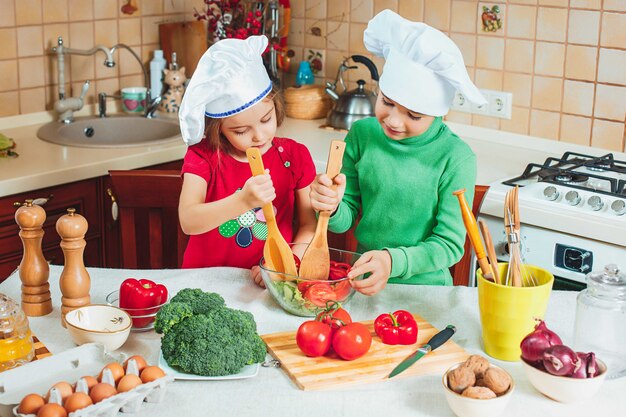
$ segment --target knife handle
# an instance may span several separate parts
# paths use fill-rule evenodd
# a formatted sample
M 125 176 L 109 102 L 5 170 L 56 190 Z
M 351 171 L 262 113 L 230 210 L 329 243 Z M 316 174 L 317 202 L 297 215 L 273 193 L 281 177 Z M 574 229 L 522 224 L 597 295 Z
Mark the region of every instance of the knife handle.
M 436 349 L 443 344 L 452 337 L 456 330 L 455 326 L 449 324 L 445 329 L 439 332 L 430 339 L 427 344 L 431 347 L 431 351 Z

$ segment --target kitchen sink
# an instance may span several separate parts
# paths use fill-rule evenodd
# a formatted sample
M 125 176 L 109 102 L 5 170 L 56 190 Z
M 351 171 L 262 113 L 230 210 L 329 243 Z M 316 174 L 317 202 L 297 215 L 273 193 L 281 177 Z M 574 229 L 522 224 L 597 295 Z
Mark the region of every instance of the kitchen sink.
M 92 117 L 86 118 L 76 118 L 74 122 L 67 124 L 55 121 L 45 124 L 38 130 L 37 135 L 42 140 L 65 146 L 100 148 L 113 148 L 157 145 L 177 140 L 181 141 L 178 119 L 151 119 L 142 117 L 120 116 L 114 117 L 96 118 Z

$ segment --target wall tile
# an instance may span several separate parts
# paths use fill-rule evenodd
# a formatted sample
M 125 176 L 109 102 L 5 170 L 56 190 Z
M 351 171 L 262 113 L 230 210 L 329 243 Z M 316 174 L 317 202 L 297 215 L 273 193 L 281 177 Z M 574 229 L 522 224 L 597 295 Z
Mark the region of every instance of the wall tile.
M 0 91 L 5 91 L 14 90 L 18 84 L 18 66 L 16 60 L 0 60 L 0 74 L 3 74 L 0 78 Z
M 72 21 L 91 20 L 94 18 L 93 0 L 68 0 L 68 5 L 70 12 L 71 10 Z M 145 8 L 146 1 L 141 5 Z M 160 1 L 156 2 L 147 2 L 150 3 L 159 3 Z
M 19 88 L 26 88 L 39 87 L 45 85 L 44 68 L 44 61 L 43 57 L 33 57 L 31 58 L 22 58 L 18 60 L 19 76 Z
M 128 0 L 117 0 L 117 17 L 123 19 L 134 18 L 141 17 L 143 14 L 143 7 L 142 2 L 138 2 L 138 9 L 130 15 L 124 14 L 121 9 L 122 9 L 122 6 L 126 4 Z M 198 9 L 201 10 L 205 10 L 204 5 L 203 5 Z M 156 1 L 160 1 L 162 0 L 158 0 Z
M 513 105 L 516 106 L 529 107 L 531 104 L 532 75 L 514 73 L 505 71 L 503 79 L 503 85 L 502 90 L 504 91 L 511 92 L 513 96 Z
M 601 48 L 598 66 L 598 76 L 597 78 L 599 82 L 615 83 L 616 84 L 626 85 L 626 71 L 624 70 L 626 67 L 626 50 L 617 50 Z
M 626 2 L 623 1 L 625 0 L 603 0 L 603 6 L 604 10 L 619 11 L 626 11 Z
M 322 20 L 305 19 L 305 25 L 304 44 L 307 48 L 320 49 L 326 49 L 327 22 Z M 314 35 L 312 30 L 314 27 L 318 28 L 321 32 L 321 36 Z
M 626 47 L 626 14 L 610 13 L 603 13 L 602 22 L 602 30 L 600 42 L 600 46 L 609 47 L 622 48 Z
M 11 116 L 19 114 L 19 95 L 17 91 L 11 91 L 9 92 L 0 93 L 0 117 Z
M 481 69 L 477 69 L 474 78 L 474 82 L 478 87 L 483 89 L 498 90 L 498 91 L 502 90 L 503 76 L 503 72 L 499 71 Z
M 414 21 L 423 21 L 424 17 L 424 0 L 401 0 L 399 3 L 399 14 L 409 20 Z
M 98 80 L 95 87 L 98 94 L 104 92 L 104 93 L 117 95 L 120 94 L 119 79 L 117 78 Z M 113 99 L 108 99 L 111 100 Z
M 327 14 L 327 2 L 322 0 L 305 0 L 305 19 L 324 19 Z
M 350 27 L 349 23 L 343 22 L 327 22 L 328 36 L 326 41 L 326 45 L 328 49 L 333 49 L 337 50 L 346 51 L 349 49 L 349 29 Z
M 356 23 L 350 23 L 349 33 L 350 31 L 349 40 L 350 47 L 349 54 L 369 54 L 363 43 L 363 33 L 367 26 L 366 24 Z
M 527 135 L 529 132 L 530 108 L 512 106 L 512 117 L 510 120 L 506 119 L 501 119 L 501 129 L 507 131 L 515 133 L 523 134 Z M 515 95 L 514 98 L 515 101 Z
M 579 115 L 591 116 L 593 111 L 594 90 L 595 84 L 586 82 L 565 80 L 564 85 L 563 103 L 562 112 L 571 113 Z
M 626 86 L 614 86 L 601 84 L 597 84 L 596 89 L 596 96 L 594 112 L 594 116 L 618 121 L 624 121 L 626 114 Z
M 44 86 L 39 88 L 29 89 L 24 89 L 20 90 L 20 112 L 21 114 L 37 112 L 44 111 L 46 98 Z
M 304 25 L 304 19 L 291 19 L 288 37 L 288 42 L 290 47 L 293 46 L 304 46 L 304 34 L 305 30 Z M 332 26 L 338 23 L 328 23 L 329 26 Z
M 159 39 L 158 24 L 163 20 L 162 16 L 153 16 L 149 17 L 142 17 L 141 21 L 142 29 L 142 43 L 158 43 Z
M 294 1 L 290 1 L 291 12 L 293 18 L 304 18 L 305 16 L 305 11 L 306 7 L 305 0 L 292 0 Z M 344 2 L 332 2 L 335 3 L 344 3 Z M 349 3 L 350 2 L 346 2 L 345 3 Z
M 425 0 L 424 7 L 424 22 L 442 31 L 446 31 L 450 30 L 450 13 L 451 5 L 450 0 Z
M 595 119 L 593 123 L 591 143 L 591 146 L 617 151 L 622 151 L 624 148 L 624 123 L 619 123 Z
M 16 0 L 15 5 L 16 22 L 17 26 L 31 25 L 40 24 L 42 23 L 42 0 Z
M 82 87 L 82 82 L 94 79 L 95 75 L 95 62 L 93 56 L 84 56 L 72 55 L 70 61 L 69 65 L 70 71 L 70 78 L 73 84 L 80 82 Z M 78 95 L 80 92 L 80 90 L 76 90 Z M 66 66 L 68 61 L 66 59 Z
M 119 42 L 129 45 L 141 45 L 141 19 L 137 18 L 135 19 L 126 19 L 118 21 L 118 32 Z
M 453 41 L 459 48 L 461 51 L 465 65 L 470 66 L 475 66 L 476 44 L 476 36 L 474 35 L 460 34 L 452 33 L 450 37 Z
M 374 0 L 360 0 L 356 2 L 351 2 L 351 6 L 350 15 L 351 22 L 362 23 L 366 23 L 373 17 L 373 13 L 374 5 L 373 7 Z
M 533 86 L 532 107 L 537 109 L 557 111 L 561 111 L 561 103 L 563 83 L 562 79 L 535 76 L 533 82 Z
M 68 0 L 45 0 L 42 4 L 43 7 L 42 12 L 43 23 L 68 22 Z
M 134 74 L 136 75 L 132 75 L 120 76 L 119 82 L 120 84 L 120 89 L 122 88 L 139 86 L 143 86 L 144 82 L 143 75 L 139 74 Z
M 500 119 L 481 115 L 473 114 L 472 117 L 472 125 L 492 129 L 500 129 Z
M 148 16 L 159 15 L 163 14 L 163 0 L 149 0 L 147 1 L 142 1 L 140 7 L 142 10 L 142 16 Z M 168 1 L 170 0 L 165 0 Z
M 14 0 L 0 0 L 0 10 L 2 10 L 2 13 L 0 13 L 0 27 L 10 27 L 15 26 L 16 22 L 15 11 L 15 7 Z
M 505 29 L 508 37 L 534 39 L 536 32 L 536 21 L 537 9 L 536 7 L 520 5 L 509 5 L 507 9 L 507 19 L 505 23 Z
M 44 50 L 43 45 L 43 39 L 42 26 L 25 26 L 17 28 L 17 52 L 19 57 L 34 56 L 43 54 Z
M 472 120 L 472 115 L 469 113 L 460 112 L 456 111 L 451 111 L 445 116 L 445 120 L 448 121 L 458 123 L 467 124 L 471 124 Z
M 542 40 L 560 42 L 564 42 L 566 37 L 567 19 L 568 16 L 567 9 L 563 9 L 540 7 L 538 11 L 537 24 L 537 39 Z
M 482 36 L 478 36 L 477 45 L 477 50 L 476 65 L 479 67 L 491 69 L 504 69 L 504 39 Z
M 561 141 L 580 145 L 589 146 L 591 135 L 591 118 L 563 114 L 561 120 L 561 128 L 559 140 Z
M 570 10 L 568 30 L 568 43 L 591 45 L 597 45 L 600 25 L 600 11 L 574 10 Z
M 538 0 L 538 4 L 544 6 L 551 6 L 566 7 L 568 6 L 569 0 Z
M 118 63 L 120 76 L 125 76 L 135 74 L 143 74 L 141 69 L 139 65 L 136 60 L 128 50 L 124 49 L 120 49 Z M 140 46 L 132 46 L 131 48 L 140 58 L 142 53 Z M 145 83 L 143 82 L 137 85 L 142 85 Z
M 477 3 L 460 1 L 453 1 L 452 4 L 450 20 L 451 21 L 450 28 L 451 32 L 476 33 L 476 21 L 473 17 L 477 15 Z
M 539 0 L 515 0 L 515 3 L 524 4 L 537 5 L 538 1 Z
M 328 16 L 328 20 L 335 21 L 341 21 L 348 22 L 350 19 L 350 1 L 329 1 L 327 5 Z M 293 9 L 293 2 L 291 2 L 292 7 Z M 292 14 L 293 17 L 293 11 Z
M 70 31 L 69 40 L 66 39 L 66 46 L 78 49 L 91 49 L 94 45 L 94 26 L 93 22 L 80 22 L 76 23 L 70 23 L 69 27 Z
M 185 0 L 164 0 L 164 13 L 168 14 L 173 13 L 181 13 L 185 11 Z
M 544 42 L 536 42 L 535 65 L 535 73 L 541 75 L 562 76 L 564 72 L 565 54 L 565 44 L 550 43 Z
M 109 0 L 94 0 L 94 15 L 95 19 L 109 19 L 117 17 L 117 2 Z
M 568 78 L 586 80 L 592 81 L 595 80 L 596 72 L 597 48 L 591 47 L 572 45 L 568 45 L 566 53 L 566 57 L 565 76 Z
M 599 10 L 602 6 L 602 0 L 570 0 L 570 7 L 573 8 L 579 8 L 590 9 Z
M 560 113 L 543 111 L 532 109 L 530 117 L 530 128 L 529 135 L 550 139 L 558 139 L 559 135 L 560 117 Z
M 534 42 L 525 40 L 507 39 L 506 41 L 505 56 L 505 68 L 507 71 L 511 71 L 531 73 L 533 68 Z
M 7 29 L 0 28 L 0 45 L 3 45 L 0 49 L 0 59 L 12 59 L 17 57 L 17 32 L 15 28 L 5 28 Z
M 374 12 L 373 10 L 374 15 L 375 15 L 384 10 L 387 9 L 391 10 L 397 13 L 398 9 L 398 2 L 401 0 L 374 0 Z

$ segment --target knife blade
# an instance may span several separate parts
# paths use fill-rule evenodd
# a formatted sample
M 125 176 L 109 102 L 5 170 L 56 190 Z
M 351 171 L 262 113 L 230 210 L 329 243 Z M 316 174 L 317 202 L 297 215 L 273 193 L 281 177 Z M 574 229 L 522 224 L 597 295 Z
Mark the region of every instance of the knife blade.
M 456 331 L 456 327 L 452 325 L 448 325 L 446 328 L 436 334 L 423 346 L 419 348 L 413 353 L 406 358 L 395 367 L 388 376 L 389 379 L 399 374 L 407 369 L 423 356 L 436 349 L 450 339 Z

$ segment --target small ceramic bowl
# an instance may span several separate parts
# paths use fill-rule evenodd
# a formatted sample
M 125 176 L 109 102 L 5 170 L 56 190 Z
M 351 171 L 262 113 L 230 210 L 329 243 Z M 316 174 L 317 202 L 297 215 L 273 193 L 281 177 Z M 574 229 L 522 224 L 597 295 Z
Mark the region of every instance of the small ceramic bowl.
M 443 375 L 442 382 L 445 395 L 448 404 L 454 413 L 459 417 L 496 417 L 502 415 L 510 400 L 516 384 L 511 376 L 511 385 L 505 393 L 495 398 L 487 399 L 477 399 L 463 396 L 449 388 L 448 379 L 449 373 L 463 364 L 465 362 L 461 362 L 448 369 Z M 490 364 L 490 366 L 506 372 L 500 367 Z
M 583 379 L 560 376 L 553 375 L 543 370 L 534 367 L 522 359 L 521 361 L 526 375 L 533 387 L 547 397 L 559 402 L 566 403 L 578 402 L 587 400 L 593 397 L 600 389 L 607 375 L 607 367 L 605 363 L 596 358 L 597 365 L 600 372 L 596 377 Z
M 107 351 L 114 351 L 123 345 L 126 341 L 129 335 L 132 323 L 130 315 L 119 308 L 107 305 L 89 305 L 78 308 L 67 313 L 65 317 L 67 328 L 73 340 L 78 346 L 87 343 L 99 343 L 105 346 Z

